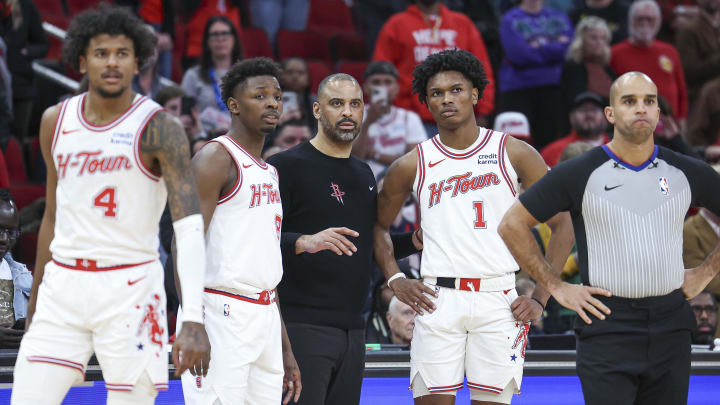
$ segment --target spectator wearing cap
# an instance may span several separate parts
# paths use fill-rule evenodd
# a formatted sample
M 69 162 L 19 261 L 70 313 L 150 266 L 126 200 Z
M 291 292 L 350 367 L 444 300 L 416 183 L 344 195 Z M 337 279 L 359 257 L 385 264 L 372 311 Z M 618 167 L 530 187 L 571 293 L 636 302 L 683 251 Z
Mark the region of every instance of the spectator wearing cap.
M 607 134 L 608 124 L 604 114 L 604 100 L 598 95 L 591 92 L 585 92 L 579 94 L 575 99 L 569 116 L 571 127 L 571 131 L 569 135 L 559 139 L 549 144 L 541 150 L 541 154 L 548 166 L 552 167 L 559 163 L 562 152 L 571 143 L 580 141 L 585 142 L 593 146 L 599 146 L 609 142 L 609 138 Z
M 505 58 L 499 70 L 498 83 L 501 92 L 500 103 L 500 111 L 520 111 L 530 120 L 535 147 L 541 148 L 554 140 L 559 134 L 562 111 L 557 107 L 562 105 L 562 95 L 560 83 L 565 56 L 574 31 L 566 14 L 543 6 L 542 0 L 522 0 L 518 7 L 513 8 L 503 16 L 500 26 L 500 37 L 502 46 L 505 52 Z
M 392 63 L 384 61 L 376 61 L 370 63 L 364 73 L 364 80 L 363 91 L 369 103 L 365 105 L 364 121 L 359 138 L 353 146 L 352 154 L 361 159 L 366 160 L 376 178 L 382 172 L 399 157 L 413 149 L 419 143 L 427 140 L 427 134 L 418 113 L 393 105 L 398 95 L 399 90 L 398 81 L 398 71 Z
M 610 64 L 614 71 L 619 75 L 632 71 L 639 71 L 649 76 L 657 86 L 659 95 L 664 97 L 669 103 L 677 118 L 683 123 L 688 117 L 688 97 L 684 71 L 677 51 L 673 45 L 655 39 L 660 29 L 661 23 L 661 13 L 660 8 L 654 0 L 638 0 L 631 5 L 628 16 L 629 26 L 629 39 L 615 45 L 611 49 L 611 59 Z
M 507 111 L 497 115 L 494 122 L 493 129 L 510 135 L 516 138 L 532 144 L 532 136 L 530 132 L 530 125 L 528 119 L 523 113 L 514 111 Z

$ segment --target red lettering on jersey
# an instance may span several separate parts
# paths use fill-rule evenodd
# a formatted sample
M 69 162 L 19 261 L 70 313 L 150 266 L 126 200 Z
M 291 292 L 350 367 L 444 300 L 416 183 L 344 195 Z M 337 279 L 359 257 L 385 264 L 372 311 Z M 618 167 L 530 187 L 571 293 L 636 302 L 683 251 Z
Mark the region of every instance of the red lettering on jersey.
M 253 184 L 250 186 L 252 193 L 251 202 L 249 208 L 252 208 L 256 206 L 259 206 L 261 202 L 261 189 L 260 185 L 257 185 Z
M 77 154 L 79 159 L 84 159 L 78 174 L 80 176 L 84 174 L 86 170 L 90 175 L 98 171 L 103 173 L 132 168 L 130 161 L 127 157 L 122 155 L 114 156 L 105 156 L 98 159 L 97 157 L 101 154 L 101 150 L 94 152 L 80 152 Z
M 275 218 L 275 227 L 277 234 L 278 240 L 282 239 L 281 238 L 282 220 L 282 219 L 283 218 L 278 215 L 276 215 Z
M 444 186 L 445 180 L 429 185 L 430 197 L 429 208 L 439 203 L 442 191 L 444 190 L 448 191 L 452 189 L 452 193 L 451 197 L 457 196 L 459 192 L 463 194 L 490 186 L 500 184 L 499 178 L 495 173 L 491 172 L 479 175 L 471 178 L 472 171 L 467 173 L 448 177 L 447 182 L 448 186 Z
M 443 188 L 444 180 L 443 180 L 436 184 L 429 184 L 428 188 L 430 192 L 429 207 L 430 209 L 434 205 L 439 204 L 441 195 Z
M 68 153 L 65 157 L 64 161 L 63 158 L 64 154 L 58 154 L 57 156 L 58 164 L 58 168 L 57 173 L 59 178 L 61 179 L 65 177 L 66 170 L 71 158 L 72 158 L 72 153 Z

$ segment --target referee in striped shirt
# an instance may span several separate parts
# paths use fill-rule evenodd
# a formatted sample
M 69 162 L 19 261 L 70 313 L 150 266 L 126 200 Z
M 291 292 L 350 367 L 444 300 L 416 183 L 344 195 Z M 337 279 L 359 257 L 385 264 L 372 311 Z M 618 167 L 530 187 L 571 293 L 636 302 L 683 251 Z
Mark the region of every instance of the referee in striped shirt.
M 720 249 L 716 248 L 704 263 L 693 269 L 684 269 L 682 257 L 682 232 L 684 218 L 690 206 L 703 206 L 720 216 L 720 175 L 705 163 L 654 145 L 653 134 L 659 115 L 656 85 L 643 73 L 629 72 L 617 79 L 611 87 L 610 106 L 605 108 L 605 116 L 614 126 L 614 137 L 611 142 L 557 166 L 524 193 L 503 218 L 499 232 L 521 267 L 527 271 L 564 306 L 579 313 L 575 328 L 577 340 L 577 371 L 581 381 L 586 404 L 686 404 L 690 369 L 691 333 L 696 321 L 686 300 L 698 294 L 720 270 Z M 542 256 L 531 233 L 531 228 L 562 211 L 570 211 L 575 233 L 583 285 L 573 285 L 562 282 Z

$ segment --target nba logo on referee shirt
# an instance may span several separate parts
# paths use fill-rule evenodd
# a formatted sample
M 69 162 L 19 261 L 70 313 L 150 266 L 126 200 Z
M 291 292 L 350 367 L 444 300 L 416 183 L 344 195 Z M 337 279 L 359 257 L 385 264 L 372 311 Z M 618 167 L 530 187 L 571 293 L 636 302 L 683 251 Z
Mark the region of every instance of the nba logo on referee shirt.
M 229 304 L 224 304 L 224 316 L 228 317 L 230 314 L 230 308 Z
M 660 177 L 659 180 L 660 191 L 665 195 L 669 195 L 669 185 L 666 177 Z

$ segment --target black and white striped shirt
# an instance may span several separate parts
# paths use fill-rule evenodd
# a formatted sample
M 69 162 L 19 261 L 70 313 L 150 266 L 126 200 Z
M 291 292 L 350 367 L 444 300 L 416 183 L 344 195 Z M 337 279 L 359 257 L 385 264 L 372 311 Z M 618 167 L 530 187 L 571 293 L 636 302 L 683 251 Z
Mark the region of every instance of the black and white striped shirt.
M 617 296 L 631 298 L 665 295 L 681 287 L 684 276 L 682 253 L 682 235 L 685 216 L 690 206 L 703 206 L 720 216 L 720 175 L 704 162 L 656 146 L 653 155 L 644 163 L 636 167 L 621 160 L 606 146 L 601 146 L 557 166 L 520 197 L 520 201 L 537 220 L 544 222 L 560 211 L 569 211 L 573 222 L 583 284 L 607 289 Z

